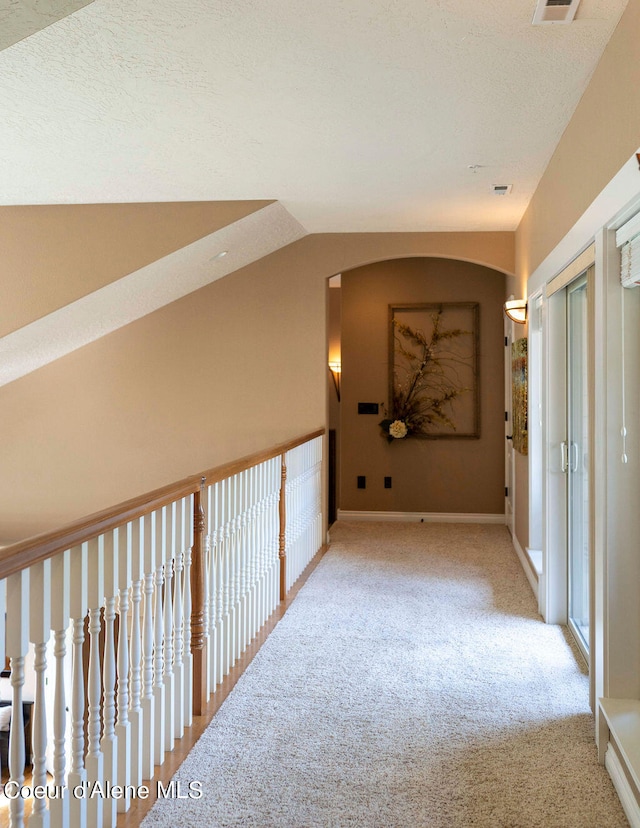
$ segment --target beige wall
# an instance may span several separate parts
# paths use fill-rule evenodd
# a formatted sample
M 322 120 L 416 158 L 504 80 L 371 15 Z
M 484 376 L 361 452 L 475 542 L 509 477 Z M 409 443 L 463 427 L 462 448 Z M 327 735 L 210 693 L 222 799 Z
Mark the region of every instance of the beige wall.
M 527 279 L 567 234 L 605 187 L 640 146 L 640 96 L 633 91 L 640 88 L 640 60 L 638 56 L 638 34 L 640 30 L 640 0 L 630 0 L 580 102 L 556 148 L 516 233 L 516 278 L 508 280 L 508 291 L 518 297 L 527 295 Z M 519 457 L 516 464 L 516 535 L 523 548 L 528 545 L 528 459 Z
M 385 262 L 350 271 L 342 275 L 342 343 L 343 365 L 341 491 L 340 508 L 347 510 L 411 511 L 477 513 L 504 513 L 504 357 L 502 307 L 506 280 L 502 274 L 480 266 L 451 260 L 414 258 Z M 377 426 L 383 415 L 357 415 L 357 402 L 388 402 L 388 304 L 393 303 L 475 301 L 480 303 L 481 438 L 477 440 L 411 440 L 388 443 Z M 358 474 L 367 476 L 367 489 L 359 490 L 355 484 Z M 393 489 L 383 489 L 384 476 L 392 476 Z
M 237 458 L 324 425 L 327 420 L 326 277 L 373 260 L 440 251 L 442 255 L 476 256 L 497 267 L 513 271 L 513 233 L 461 234 L 362 234 L 310 236 L 0 389 L 0 545 L 45 531 L 218 464 Z M 83 261 L 83 238 L 70 236 L 67 252 L 69 266 Z
M 5 335 L 207 235 L 270 203 L 265 201 L 226 202 L 22 206 L 0 207 L 0 286 L 2 297 L 0 304 L 0 337 Z
M 325 421 L 325 286 L 322 280 L 301 280 L 297 271 L 278 267 L 277 258 L 257 274 L 253 268 L 221 280 L 0 389 L 0 435 L 3 473 L 0 482 L 0 524 L 3 542 L 47 530 L 217 464 L 234 459 L 322 426 Z
M 525 295 L 527 278 L 568 232 L 597 196 L 639 147 L 640 141 L 640 62 L 638 55 L 638 35 L 640 31 L 640 0 L 629 0 L 628 5 L 600 61 L 592 78 L 551 159 L 516 233 L 517 279 L 510 285 L 516 295 Z

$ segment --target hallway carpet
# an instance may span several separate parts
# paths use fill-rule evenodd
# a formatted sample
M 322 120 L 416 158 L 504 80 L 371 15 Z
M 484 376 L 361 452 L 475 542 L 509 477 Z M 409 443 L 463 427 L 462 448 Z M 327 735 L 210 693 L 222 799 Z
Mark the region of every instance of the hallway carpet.
M 617 828 L 628 825 L 606 771 L 597 764 L 587 678 L 561 628 L 543 624 L 505 527 L 484 525 L 369 523 L 334 525 L 330 549 L 234 689 L 175 777 L 183 782 L 202 781 L 202 798 L 159 800 L 142 823 L 145 828 L 187 826 L 226 828 L 571 828 Z

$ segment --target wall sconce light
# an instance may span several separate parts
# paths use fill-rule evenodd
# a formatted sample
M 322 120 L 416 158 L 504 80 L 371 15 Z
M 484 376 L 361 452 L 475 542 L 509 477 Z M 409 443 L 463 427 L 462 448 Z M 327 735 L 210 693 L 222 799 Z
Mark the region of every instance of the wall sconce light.
M 524 324 L 527 320 L 527 299 L 518 299 L 516 300 L 509 300 L 504 303 L 504 311 L 511 320 L 519 324 Z
M 328 366 L 331 373 L 336 391 L 338 401 L 340 401 L 340 391 L 341 369 L 341 361 L 337 360 L 328 362 Z

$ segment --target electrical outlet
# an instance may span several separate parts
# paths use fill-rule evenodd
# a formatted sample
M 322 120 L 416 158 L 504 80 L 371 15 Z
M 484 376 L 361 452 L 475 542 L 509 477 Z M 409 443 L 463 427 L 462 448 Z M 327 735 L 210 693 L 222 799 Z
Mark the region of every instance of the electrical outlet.
M 357 488 L 360 489 L 366 489 L 366 477 L 364 476 L 357 476 Z
M 358 414 L 366 414 L 379 415 L 379 403 L 363 402 L 358 402 Z
M 389 489 L 393 488 L 392 487 L 392 480 L 391 476 L 385 476 L 384 479 L 384 488 Z

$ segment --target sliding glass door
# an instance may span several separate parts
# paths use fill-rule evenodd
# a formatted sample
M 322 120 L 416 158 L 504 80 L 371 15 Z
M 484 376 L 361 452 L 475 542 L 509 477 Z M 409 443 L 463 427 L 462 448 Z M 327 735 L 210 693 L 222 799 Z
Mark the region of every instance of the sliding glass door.
M 581 649 L 588 658 L 589 648 L 589 621 L 590 599 L 589 570 L 589 462 L 588 353 L 587 283 L 586 275 L 567 287 L 567 437 L 565 445 L 565 467 L 568 477 L 568 612 L 569 624 Z

